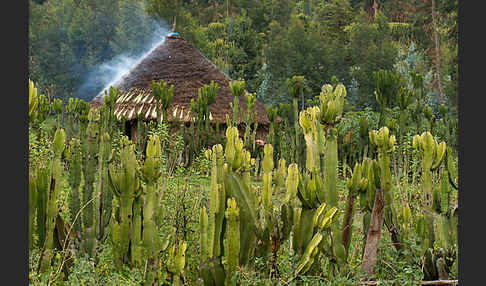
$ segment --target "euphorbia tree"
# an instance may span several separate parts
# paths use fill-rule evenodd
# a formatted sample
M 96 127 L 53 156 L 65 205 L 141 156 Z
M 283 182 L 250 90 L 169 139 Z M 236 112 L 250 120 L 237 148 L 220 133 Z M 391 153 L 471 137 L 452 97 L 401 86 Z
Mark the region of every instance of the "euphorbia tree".
M 169 87 L 167 83 L 162 80 L 158 82 L 152 81 L 152 95 L 156 102 L 157 124 L 163 120 L 164 122 L 168 123 L 168 114 L 167 110 L 171 103 L 173 96 L 174 88 L 173 84 Z M 161 113 L 160 109 L 162 109 L 162 113 Z M 162 114 L 162 118 L 161 117 Z

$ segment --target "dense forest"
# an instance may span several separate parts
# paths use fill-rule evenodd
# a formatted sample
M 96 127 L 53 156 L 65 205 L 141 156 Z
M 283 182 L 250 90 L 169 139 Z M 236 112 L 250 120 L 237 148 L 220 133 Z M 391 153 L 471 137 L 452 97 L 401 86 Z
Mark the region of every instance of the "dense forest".
M 248 91 L 257 93 L 257 99 L 271 106 L 292 102 L 284 81 L 295 75 L 303 75 L 307 80 L 304 105 L 318 94 L 322 85 L 334 76 L 349 89 L 348 102 L 357 109 L 378 107 L 373 92 L 376 86 L 373 76 L 374 71 L 396 69 L 408 80 L 410 71 L 425 75 L 428 101 L 434 109 L 441 103 L 456 109 L 458 72 L 457 59 L 457 0 L 424 0 L 350 1 L 346 0 L 308 1 L 193 1 L 171 0 L 166 1 L 118 0 L 97 1 L 83 0 L 50 0 L 46 1 L 30 1 L 29 34 L 29 77 L 51 96 L 65 100 L 74 96 L 90 101 L 108 82 L 100 82 L 99 67 L 122 55 L 131 56 L 139 54 L 148 48 L 160 26 L 169 31 L 175 16 L 178 32 L 232 78 L 246 80 Z
M 29 89 L 29 285 L 410 285 L 458 285 L 458 160 L 457 139 L 458 69 L 457 0 L 34 0 L 29 0 Z M 167 36 L 174 27 L 184 40 L 174 39 L 171 47 L 194 47 L 228 77 L 223 86 L 213 81 L 198 88 L 191 100 L 188 121 L 170 108 L 176 97 L 174 86 L 163 80 L 151 82 L 145 91 L 125 91 L 110 84 Z M 216 121 L 209 108 L 222 102 L 221 89 L 226 89 L 225 120 Z M 141 103 L 140 109 L 127 109 L 135 120 L 120 115 L 124 104 Z M 104 104 L 97 105 L 89 101 L 105 90 Z M 184 76 L 177 84 L 185 85 Z

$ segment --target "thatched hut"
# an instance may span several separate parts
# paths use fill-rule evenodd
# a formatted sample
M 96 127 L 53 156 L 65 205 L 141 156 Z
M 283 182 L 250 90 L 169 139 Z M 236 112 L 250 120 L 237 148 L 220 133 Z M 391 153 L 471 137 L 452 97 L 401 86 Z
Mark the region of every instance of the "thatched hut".
M 130 126 L 132 135 L 136 132 L 134 123 L 140 115 L 145 120 L 156 120 L 156 104 L 151 92 L 151 82 L 163 80 L 170 85 L 174 85 L 174 96 L 171 104 L 168 109 L 168 122 L 176 120 L 185 122 L 188 126 L 193 119 L 191 112 L 191 99 L 196 99 L 198 89 L 212 81 L 216 82 L 220 87 L 215 102 L 210 105 L 210 118 L 211 124 L 219 123 L 220 130 L 224 131 L 226 127 L 226 115 L 232 116 L 232 110 L 230 104 L 234 99 L 229 87 L 230 78 L 222 72 L 209 60 L 190 44 L 176 34 L 176 36 L 167 36 L 164 42 L 150 53 L 126 75 L 118 82 L 113 84 L 119 88 L 119 97 L 116 103 L 114 112 L 118 119 L 125 118 L 126 122 L 131 122 Z M 269 122 L 264 104 L 257 101 L 253 109 L 256 113 L 256 119 L 258 126 L 256 137 L 260 139 L 264 139 L 268 130 Z M 239 102 L 241 115 L 246 114 L 246 99 L 240 95 Z M 101 93 L 91 101 L 91 105 L 95 107 L 103 104 L 103 97 Z M 239 122 L 244 122 L 242 117 Z M 240 130 L 243 128 L 240 123 Z

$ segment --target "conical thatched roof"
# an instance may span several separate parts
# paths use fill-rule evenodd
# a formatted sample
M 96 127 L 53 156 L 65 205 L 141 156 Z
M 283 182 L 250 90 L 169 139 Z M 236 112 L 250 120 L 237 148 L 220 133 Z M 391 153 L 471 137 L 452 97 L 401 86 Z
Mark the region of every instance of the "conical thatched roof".
M 226 123 L 226 114 L 233 115 L 229 103 L 234 101 L 229 86 L 231 79 L 222 72 L 196 49 L 182 38 L 167 38 L 164 42 L 149 54 L 115 85 L 119 88 L 120 94 L 115 107 L 115 114 L 120 120 L 122 116 L 127 120 L 135 119 L 139 113 L 146 119 L 156 119 L 156 110 L 155 101 L 151 94 L 151 84 L 153 80 L 157 81 L 163 80 L 170 85 L 174 85 L 174 97 L 168 111 L 168 118 L 171 122 L 176 117 L 180 120 L 187 122 L 192 120 L 190 109 L 191 99 L 196 99 L 198 89 L 212 81 L 216 82 L 220 86 L 218 94 L 214 103 L 210 105 L 210 117 L 212 122 Z M 257 101 L 254 108 L 257 113 L 257 120 L 260 125 L 268 125 L 269 123 L 264 105 Z M 98 106 L 104 103 L 102 95 L 98 95 L 91 102 L 92 106 Z M 239 99 L 239 104 L 242 115 L 246 110 L 246 100 L 242 95 Z

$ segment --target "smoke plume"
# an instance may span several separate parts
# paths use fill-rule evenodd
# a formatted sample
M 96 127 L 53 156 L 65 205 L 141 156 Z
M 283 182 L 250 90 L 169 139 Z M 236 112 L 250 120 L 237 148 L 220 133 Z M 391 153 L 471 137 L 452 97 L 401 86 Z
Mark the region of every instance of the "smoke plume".
M 142 51 L 134 54 L 126 52 L 122 53 L 108 61 L 101 64 L 86 75 L 81 86 L 77 92 L 79 97 L 89 101 L 93 99 L 96 95 L 104 94 L 104 91 L 109 89 L 110 86 L 115 86 L 122 78 L 125 75 L 157 47 L 165 41 L 165 37 L 170 31 L 167 24 L 153 21 L 151 20 L 150 25 L 151 27 L 149 41 L 139 44 L 145 46 L 136 50 Z

